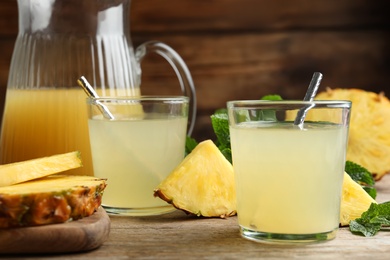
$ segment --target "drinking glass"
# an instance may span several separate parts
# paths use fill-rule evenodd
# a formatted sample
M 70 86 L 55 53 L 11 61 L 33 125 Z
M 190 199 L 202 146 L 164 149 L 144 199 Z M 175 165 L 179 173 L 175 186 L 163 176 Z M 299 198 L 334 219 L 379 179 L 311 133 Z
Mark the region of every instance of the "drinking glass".
M 231 139 L 232 157 L 236 181 L 237 203 L 237 212 L 241 235 L 245 238 L 257 241 L 287 243 L 304 243 L 322 241 L 332 239 L 336 236 L 339 224 L 339 216 L 348 133 L 351 103 L 347 101 L 251 101 L 231 101 L 227 103 Z M 303 124 L 294 124 L 300 110 L 305 115 Z
M 184 158 L 189 104 L 189 98 L 182 96 L 163 97 L 159 96 L 140 96 L 142 97 L 112 98 L 101 98 L 95 99 L 91 98 L 87 99 L 88 111 L 88 122 L 94 172 L 96 177 L 107 178 L 108 185 L 104 194 L 102 204 L 106 211 L 113 214 L 140 216 L 145 215 L 156 215 L 170 212 L 174 210 L 173 206 L 153 196 L 154 190 Z M 102 113 L 103 109 L 110 112 L 111 118 L 104 117 L 106 114 Z

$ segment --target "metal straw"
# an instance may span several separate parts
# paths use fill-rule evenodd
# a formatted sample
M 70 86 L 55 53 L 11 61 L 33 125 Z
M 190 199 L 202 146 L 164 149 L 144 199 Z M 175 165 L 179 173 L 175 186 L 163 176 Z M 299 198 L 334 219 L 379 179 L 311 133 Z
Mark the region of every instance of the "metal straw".
M 312 78 L 307 91 L 303 100 L 306 101 L 313 101 L 318 89 L 323 76 L 320 72 L 315 72 Z M 308 110 L 314 105 L 310 105 L 302 108 L 299 110 L 295 119 L 294 124 L 295 125 L 301 126 L 303 123 Z
M 78 84 L 82 87 L 88 96 L 94 99 L 99 98 L 98 94 L 96 92 L 93 87 L 92 87 L 84 76 L 82 76 L 77 80 Z M 96 103 L 99 109 L 102 113 L 105 118 L 110 119 L 114 119 L 114 117 L 106 106 L 97 101 L 96 102 Z

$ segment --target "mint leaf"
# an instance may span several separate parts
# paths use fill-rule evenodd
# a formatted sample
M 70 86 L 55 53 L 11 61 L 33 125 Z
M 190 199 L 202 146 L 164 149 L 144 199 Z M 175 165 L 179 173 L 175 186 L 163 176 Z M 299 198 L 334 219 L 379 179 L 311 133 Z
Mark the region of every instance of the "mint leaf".
M 211 115 L 211 121 L 214 132 L 217 138 L 216 143 L 219 146 L 224 147 L 222 148 L 230 147 L 230 135 L 229 128 L 228 117 L 227 113 L 218 112 Z
M 390 221 L 389 216 L 376 216 L 378 217 L 374 217 L 371 221 L 371 222 L 376 224 L 380 224 L 384 226 L 388 226 L 390 225 Z
M 351 177 L 353 180 L 359 183 L 367 185 L 371 185 L 371 186 L 375 184 L 375 181 L 370 172 L 365 168 L 355 163 L 350 161 L 346 161 L 345 170 Z
M 232 163 L 232 156 L 231 149 L 229 148 L 222 148 L 222 151 L 220 147 L 221 154 L 222 153 L 227 160 L 231 163 Z
M 374 188 L 375 182 L 375 181 L 371 173 L 365 168 L 361 166 L 356 163 L 350 161 L 346 161 L 345 168 L 345 172 L 356 182 L 362 186 L 371 197 L 375 199 L 376 197 L 376 189 Z
M 283 100 L 281 96 L 279 95 L 274 94 L 272 95 L 266 95 L 261 98 L 261 100 L 266 100 L 275 101 L 279 101 Z
M 350 229 L 353 233 L 360 233 L 367 237 L 370 237 L 376 235 L 379 230 L 381 229 L 381 225 L 380 224 L 376 224 L 364 223 L 358 220 L 352 220 L 349 225 Z
M 276 117 L 276 113 L 275 110 L 262 110 L 258 118 L 259 120 L 268 121 L 277 121 Z M 283 100 L 280 95 L 266 95 L 261 98 L 261 100 L 276 101 L 278 101 Z
M 215 143 L 219 149 L 226 159 L 232 163 L 230 136 L 228 116 L 227 110 L 226 108 L 217 109 L 210 117 L 213 129 L 215 134 L 217 138 Z M 262 117 L 262 120 L 269 120 L 273 121 L 276 120 L 275 110 L 270 110 L 265 112 L 261 115 L 257 115 Z M 266 95 L 261 98 L 261 100 L 283 100 L 279 95 Z M 244 113 L 239 115 L 242 122 L 247 121 L 248 115 Z
M 185 150 L 185 155 L 188 155 L 198 144 L 198 142 L 194 139 L 189 136 L 186 137 Z
M 367 211 L 362 214 L 360 218 L 351 221 L 349 225 L 351 232 L 355 233 L 360 234 L 360 233 L 367 237 L 373 236 L 385 226 L 390 226 L 390 202 L 387 202 L 379 204 L 372 203 Z
M 373 187 L 367 187 L 363 186 L 363 189 L 374 199 L 376 198 L 377 194 L 377 190 Z
M 225 108 L 219 108 L 221 109 L 217 109 L 214 113 L 215 114 L 222 114 L 227 115 L 227 109 Z
M 222 153 L 225 157 L 227 159 L 231 162 L 232 162 L 231 158 L 231 154 L 230 135 L 228 118 L 227 111 L 226 109 L 219 109 L 210 117 L 211 119 L 212 126 L 217 139 L 215 142 L 217 146 Z

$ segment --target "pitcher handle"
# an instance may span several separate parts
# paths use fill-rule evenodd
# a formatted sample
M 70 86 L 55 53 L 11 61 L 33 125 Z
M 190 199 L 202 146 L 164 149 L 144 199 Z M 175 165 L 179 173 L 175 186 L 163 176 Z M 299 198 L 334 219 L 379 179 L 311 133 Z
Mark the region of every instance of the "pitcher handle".
M 139 64 L 146 55 L 150 53 L 156 53 L 163 57 L 171 66 L 175 72 L 179 80 L 180 85 L 182 91 L 184 95 L 189 97 L 190 101 L 189 118 L 189 125 L 187 133 L 188 137 L 191 135 L 194 127 L 196 116 L 196 106 L 197 104 L 195 87 L 193 81 L 192 77 L 189 70 L 187 66 L 183 60 L 176 51 L 166 44 L 158 41 L 149 41 L 142 44 L 136 48 L 135 52 L 135 56 Z

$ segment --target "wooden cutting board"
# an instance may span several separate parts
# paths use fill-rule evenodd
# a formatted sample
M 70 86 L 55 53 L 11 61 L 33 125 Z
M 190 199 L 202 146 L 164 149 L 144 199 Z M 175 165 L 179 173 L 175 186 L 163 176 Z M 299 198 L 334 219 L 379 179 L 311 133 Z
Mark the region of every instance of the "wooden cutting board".
M 108 238 L 110 229 L 110 219 L 104 209 L 100 207 L 97 212 L 90 216 L 79 220 L 66 223 L 48 225 L 33 227 L 29 227 L 6 229 L 0 229 L 0 254 L 16 254 L 39 253 L 60 253 L 77 252 L 91 250 L 100 246 Z

